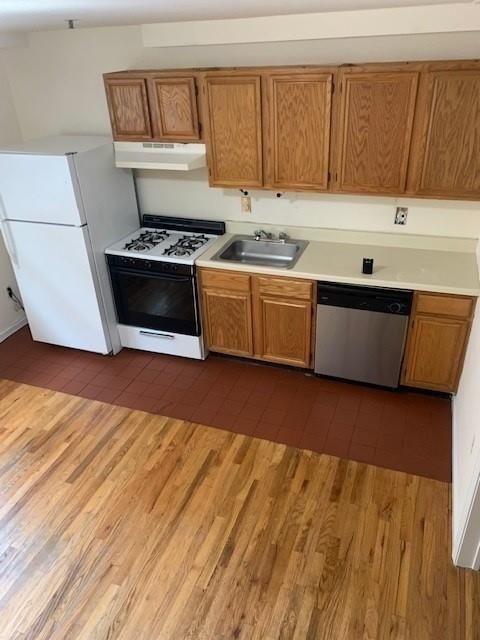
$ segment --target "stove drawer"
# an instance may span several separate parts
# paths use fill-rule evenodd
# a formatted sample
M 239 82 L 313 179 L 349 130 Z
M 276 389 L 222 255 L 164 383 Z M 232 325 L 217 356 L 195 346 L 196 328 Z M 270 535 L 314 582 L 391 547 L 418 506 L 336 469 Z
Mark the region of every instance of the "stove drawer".
M 203 359 L 207 356 L 202 337 L 179 334 L 123 325 L 119 324 L 118 329 L 122 346 L 128 348 L 144 350 L 149 352 L 160 353 L 197 359 Z

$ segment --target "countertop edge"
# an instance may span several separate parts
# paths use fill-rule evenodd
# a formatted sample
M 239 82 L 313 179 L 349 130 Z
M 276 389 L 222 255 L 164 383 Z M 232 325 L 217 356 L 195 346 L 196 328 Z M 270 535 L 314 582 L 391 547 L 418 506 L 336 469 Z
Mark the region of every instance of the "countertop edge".
M 376 279 L 369 276 L 350 277 L 336 276 L 331 274 L 298 272 L 285 269 L 270 269 L 253 265 L 246 265 L 238 263 L 228 263 L 228 264 L 210 259 L 206 259 L 198 258 L 195 263 L 197 267 L 206 268 L 212 268 L 227 271 L 234 271 L 251 273 L 261 275 L 272 275 L 278 277 L 286 277 L 344 284 L 356 284 L 368 286 L 373 286 L 386 287 L 394 289 L 407 289 L 417 291 L 423 291 L 433 293 L 439 293 L 480 297 L 480 289 L 460 288 L 453 287 L 422 284 L 407 282 L 383 280 Z
M 386 287 L 394 289 L 405 289 L 435 293 L 480 297 L 480 281 L 478 287 L 470 287 L 422 283 L 411 280 L 393 280 L 375 277 L 375 273 L 371 275 L 338 275 L 321 271 L 303 271 L 297 268 L 302 265 L 297 263 L 293 269 L 285 269 L 271 268 L 262 266 L 216 260 L 215 257 L 225 244 L 231 239 L 234 234 L 227 233 L 222 236 L 203 254 L 195 260 L 195 266 L 202 268 L 209 268 L 227 271 L 234 271 L 262 275 L 291 278 L 358 285 Z

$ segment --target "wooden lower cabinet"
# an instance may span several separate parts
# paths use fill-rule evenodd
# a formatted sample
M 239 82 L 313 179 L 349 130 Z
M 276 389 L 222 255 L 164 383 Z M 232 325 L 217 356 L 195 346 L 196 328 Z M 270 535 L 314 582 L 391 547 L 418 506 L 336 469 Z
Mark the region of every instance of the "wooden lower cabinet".
M 308 368 L 311 362 L 312 305 L 310 301 L 279 299 L 271 297 L 260 297 L 257 304 L 257 310 L 259 315 L 256 327 L 256 347 L 257 355 L 263 359 Z
M 402 381 L 404 385 L 439 391 L 453 392 L 457 390 L 467 344 L 475 302 L 474 298 L 462 296 L 444 296 L 437 294 L 416 293 L 415 297 L 407 344 Z M 433 309 L 435 313 L 423 313 L 423 309 Z
M 200 284 L 202 293 L 203 319 L 204 330 L 207 347 L 212 351 L 245 356 L 307 368 L 311 366 L 312 346 L 312 321 L 314 309 L 314 287 L 312 282 L 281 277 L 258 276 L 213 269 L 200 269 Z
M 203 322 L 206 344 L 211 351 L 243 356 L 305 368 L 312 367 L 313 347 L 313 333 L 316 289 L 314 281 L 284 277 L 267 276 L 213 269 L 200 269 L 200 285 L 202 294 Z M 425 389 L 454 393 L 458 386 L 476 301 L 475 297 L 416 292 L 414 299 L 403 368 L 402 384 Z
M 251 293 L 233 292 L 206 289 L 202 293 L 205 337 L 207 345 L 210 350 L 236 355 L 253 356 Z

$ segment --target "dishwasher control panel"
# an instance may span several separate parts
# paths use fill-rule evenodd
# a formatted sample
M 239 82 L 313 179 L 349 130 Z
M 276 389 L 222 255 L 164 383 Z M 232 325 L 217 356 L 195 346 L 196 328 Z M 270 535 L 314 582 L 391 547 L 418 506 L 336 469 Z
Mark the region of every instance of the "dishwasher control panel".
M 322 305 L 328 305 L 346 308 L 361 309 L 386 313 L 404 315 L 409 315 L 411 310 L 413 296 L 413 292 L 409 290 L 365 286 L 347 285 L 332 283 L 319 282 L 317 285 L 317 304 Z

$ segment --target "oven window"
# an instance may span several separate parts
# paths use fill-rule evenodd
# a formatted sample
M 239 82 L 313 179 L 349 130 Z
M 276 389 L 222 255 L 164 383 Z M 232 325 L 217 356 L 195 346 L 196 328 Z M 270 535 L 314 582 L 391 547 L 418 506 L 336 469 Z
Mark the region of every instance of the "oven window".
M 111 273 L 118 319 L 121 324 L 189 335 L 200 335 L 200 329 L 196 314 L 195 287 L 194 279 L 189 276 L 180 276 L 145 273 L 113 268 Z

